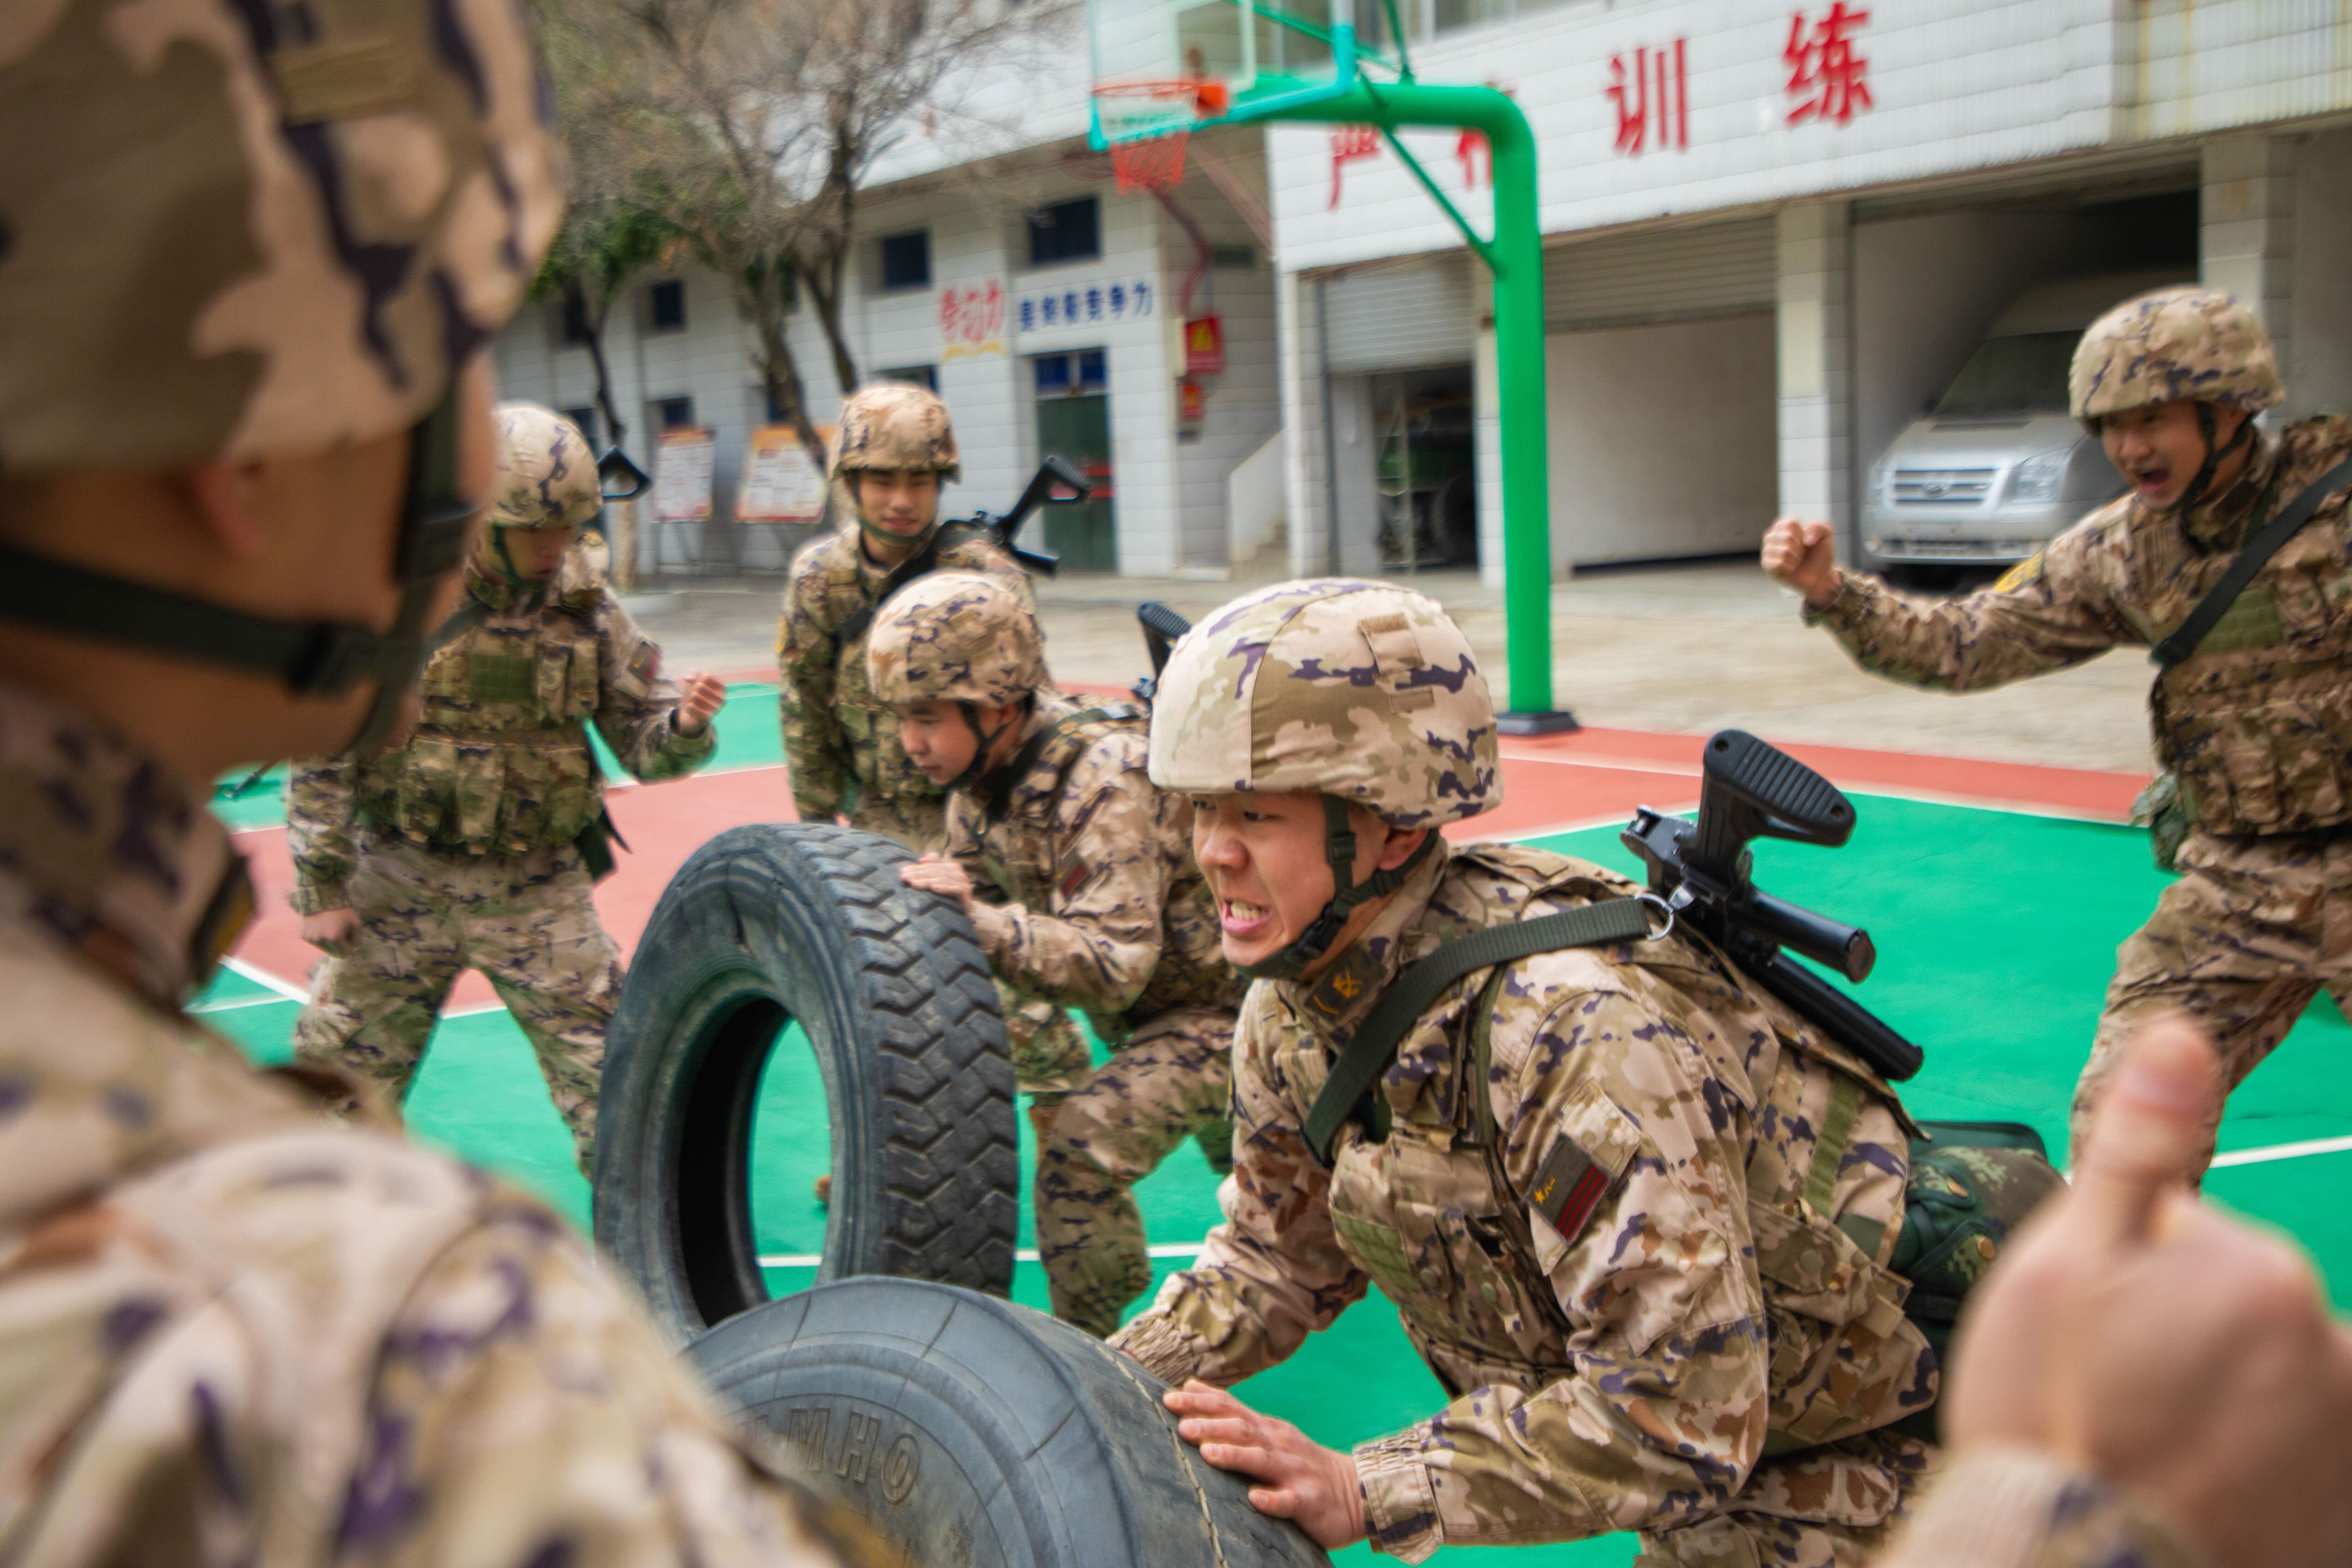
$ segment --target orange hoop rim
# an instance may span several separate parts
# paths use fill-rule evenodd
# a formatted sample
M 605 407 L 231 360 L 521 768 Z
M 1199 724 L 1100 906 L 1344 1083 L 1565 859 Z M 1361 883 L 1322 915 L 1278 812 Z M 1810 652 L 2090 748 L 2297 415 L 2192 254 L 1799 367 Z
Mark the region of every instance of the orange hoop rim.
M 1221 114 L 1230 107 L 1231 94 L 1226 83 L 1213 79 L 1180 78 L 1099 83 L 1090 90 L 1095 98 L 1190 98 L 1197 110 L 1203 114 Z

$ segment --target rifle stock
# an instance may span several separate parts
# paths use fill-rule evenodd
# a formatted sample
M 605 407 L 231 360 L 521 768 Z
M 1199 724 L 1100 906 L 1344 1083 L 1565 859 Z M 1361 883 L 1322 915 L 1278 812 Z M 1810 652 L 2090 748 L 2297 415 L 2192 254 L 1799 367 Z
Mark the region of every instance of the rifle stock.
M 965 526 L 987 529 L 1022 567 L 1037 574 L 1052 578 L 1058 571 L 1058 556 L 1051 551 L 1032 551 L 1015 543 L 1017 532 L 1041 506 L 1077 505 L 1091 497 L 1092 482 L 1057 455 L 1048 455 L 1012 508 L 1002 515 L 982 510 L 963 521 Z M 1072 494 L 1057 496 L 1052 493 L 1058 487 L 1069 489 Z

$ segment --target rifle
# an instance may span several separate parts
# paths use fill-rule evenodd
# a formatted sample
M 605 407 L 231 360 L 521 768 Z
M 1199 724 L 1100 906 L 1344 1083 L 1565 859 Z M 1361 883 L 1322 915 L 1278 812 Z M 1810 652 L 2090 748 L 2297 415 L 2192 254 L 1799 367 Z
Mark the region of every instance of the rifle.
M 1002 515 L 982 510 L 966 519 L 957 520 L 950 525 L 988 531 L 1022 567 L 1039 575 L 1053 577 L 1058 570 L 1058 555 L 1049 551 L 1030 551 L 1015 543 L 1016 533 L 1040 506 L 1063 506 L 1082 503 L 1091 496 L 1092 482 L 1058 456 L 1048 455 L 1012 508 Z M 1052 493 L 1057 485 L 1073 492 L 1066 496 Z
M 1827 779 L 1744 731 L 1717 731 L 1705 745 L 1700 807 L 1693 821 L 1639 807 L 1620 839 L 1646 863 L 1650 889 L 1682 921 L 1728 952 L 1742 971 L 1891 1081 L 1912 1078 L 1925 1062 L 1922 1049 L 1784 953 L 1790 949 L 1859 983 L 1872 972 L 1877 955 L 1867 932 L 1757 889 L 1750 878 L 1752 839 L 1767 837 L 1836 848 L 1849 841 L 1856 817 L 1851 803 Z
M 1136 683 L 1132 690 L 1138 701 L 1149 706 L 1156 693 L 1157 682 L 1175 645 L 1190 629 L 1190 623 L 1161 601 L 1147 601 L 1138 605 L 1137 616 L 1144 636 L 1152 673 Z

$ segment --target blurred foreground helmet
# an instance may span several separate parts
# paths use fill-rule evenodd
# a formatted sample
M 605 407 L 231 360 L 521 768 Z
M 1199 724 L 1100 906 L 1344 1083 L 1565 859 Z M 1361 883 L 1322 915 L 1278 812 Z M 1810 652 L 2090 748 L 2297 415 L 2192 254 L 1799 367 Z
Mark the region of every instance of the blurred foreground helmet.
M 879 700 L 893 706 L 932 700 L 996 708 L 1014 703 L 1049 684 L 1037 623 L 1016 594 L 1001 579 L 977 574 L 937 573 L 919 578 L 892 595 L 876 615 L 866 653 L 873 688 Z
M 2241 409 L 2252 415 L 2284 401 L 2273 342 L 2256 315 L 2228 294 L 2213 289 L 2184 286 L 2156 289 L 2107 310 L 2085 331 L 2075 351 L 2070 373 L 2071 415 L 2095 428 L 2104 416 L 2179 399 Z
M 584 435 L 572 421 L 541 405 L 514 400 L 499 405 L 496 413 L 500 439 L 499 477 L 488 521 L 493 527 L 539 531 L 577 526 L 593 518 L 604 504 L 594 456 Z
M 310 0 L 295 6 L 208 0 L 68 0 L 13 7 L 0 39 L 0 466 L 12 472 L 84 468 L 154 469 L 327 450 L 411 427 L 439 402 L 459 362 L 485 343 L 517 307 L 560 217 L 561 194 L 542 79 L 520 8 L 510 0 Z
M 475 498 L 459 493 L 457 375 L 515 310 L 559 221 L 562 202 L 545 82 L 515 0 L 35 0 L 0 12 L 0 471 L 177 470 L 203 464 L 320 455 L 409 430 L 409 470 L 390 571 L 405 590 L 393 627 L 279 620 L 0 546 L 0 616 L 272 678 L 302 696 L 335 697 L 372 681 L 376 694 L 354 746 L 386 734 L 425 655 L 436 585 L 460 560 Z
M 1432 827 L 1492 810 L 1503 798 L 1492 700 L 1466 640 L 1441 606 L 1423 595 L 1380 582 L 1322 578 L 1280 584 L 1239 598 L 1206 617 L 1178 643 L 1158 681 L 1151 728 L 1149 774 L 1162 788 L 1194 794 L 1314 791 L 1363 805 L 1398 828 Z
M 948 409 L 936 395 L 923 387 L 894 383 L 867 386 L 852 395 L 844 404 L 831 457 L 828 478 L 839 481 L 845 474 L 864 470 L 908 470 L 938 472 L 944 482 L 960 477 L 959 454 Z

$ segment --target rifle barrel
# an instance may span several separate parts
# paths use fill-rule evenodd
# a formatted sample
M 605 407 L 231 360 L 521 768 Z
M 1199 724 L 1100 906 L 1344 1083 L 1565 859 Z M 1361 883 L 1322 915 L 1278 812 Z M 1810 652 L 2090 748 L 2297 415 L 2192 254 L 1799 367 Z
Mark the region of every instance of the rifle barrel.
M 1862 1006 L 1792 960 L 1767 949 L 1761 957 L 1742 953 L 1741 963 L 1753 978 L 1892 1082 L 1914 1077 L 1924 1064 L 1924 1051 Z

